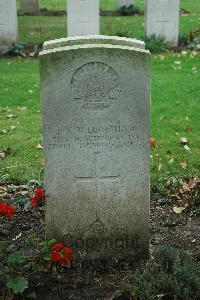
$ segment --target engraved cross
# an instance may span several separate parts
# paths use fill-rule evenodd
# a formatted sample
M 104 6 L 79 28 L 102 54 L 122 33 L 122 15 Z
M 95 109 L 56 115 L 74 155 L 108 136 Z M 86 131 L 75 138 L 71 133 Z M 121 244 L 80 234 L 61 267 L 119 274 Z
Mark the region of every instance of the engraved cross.
M 161 23 L 162 27 L 162 34 L 164 35 L 165 32 L 164 31 L 165 27 L 167 23 L 169 23 L 171 22 L 165 19 L 167 19 L 165 10 L 164 9 L 162 15 L 161 19 L 155 21 L 158 23 Z
M 100 184 L 108 180 L 114 183 L 115 182 L 120 182 L 120 174 L 114 175 L 101 175 L 101 174 L 98 162 L 100 152 L 95 152 L 94 155 L 93 165 L 93 169 L 94 175 L 88 176 L 79 176 L 75 175 L 75 178 L 77 182 L 94 182 L 95 186 L 95 198 L 98 204 L 99 197 L 100 199 L 99 186 Z M 99 220 L 100 218 L 97 213 L 97 219 Z
M 158 23 L 161 23 L 162 25 L 162 32 L 164 35 L 164 30 L 166 23 L 171 23 L 169 21 L 159 20 L 155 21 Z

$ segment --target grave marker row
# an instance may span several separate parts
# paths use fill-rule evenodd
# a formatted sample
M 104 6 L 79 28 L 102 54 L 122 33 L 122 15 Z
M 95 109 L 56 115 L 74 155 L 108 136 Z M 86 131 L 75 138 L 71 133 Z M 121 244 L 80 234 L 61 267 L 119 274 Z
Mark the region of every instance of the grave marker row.
M 148 0 L 145 4 L 145 32 L 148 37 L 154 34 L 157 36 L 163 36 L 173 46 L 177 46 L 178 42 L 179 26 L 179 10 L 180 0 Z M 99 34 L 99 0 L 68 0 L 68 36 L 97 35 Z M 0 0 L 0 45 L 5 45 L 17 41 L 17 21 L 16 0 Z M 24 12 L 36 12 L 39 8 L 39 0 L 21 0 L 21 4 Z M 126 2 L 128 6 L 128 0 Z

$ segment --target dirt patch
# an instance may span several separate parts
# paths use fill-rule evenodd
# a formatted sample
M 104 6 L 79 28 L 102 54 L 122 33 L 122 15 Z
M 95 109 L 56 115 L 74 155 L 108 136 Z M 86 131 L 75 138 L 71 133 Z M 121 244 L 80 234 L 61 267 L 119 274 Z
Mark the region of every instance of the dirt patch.
M 39 12 L 35 13 L 23 13 L 22 11 L 18 11 L 18 16 L 56 16 L 66 16 L 67 14 L 68 13 L 64 10 L 56 11 L 55 10 L 41 9 Z M 100 10 L 100 16 L 123 16 L 118 11 L 110 10 L 104 11 L 106 10 Z M 141 16 L 145 14 L 142 11 L 141 13 L 132 14 L 132 15 Z

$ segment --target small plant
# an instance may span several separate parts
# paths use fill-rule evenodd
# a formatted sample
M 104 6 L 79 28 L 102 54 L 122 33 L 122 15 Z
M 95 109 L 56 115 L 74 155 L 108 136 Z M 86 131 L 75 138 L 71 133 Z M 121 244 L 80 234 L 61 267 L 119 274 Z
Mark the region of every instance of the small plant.
M 0 201 L 0 216 L 8 217 L 12 217 L 13 215 L 16 210 L 14 207 L 4 202 Z
M 22 44 L 18 44 L 12 43 L 4 53 L 4 55 L 15 56 L 19 56 L 17 55 L 24 56 L 25 56 L 24 51 L 23 53 L 24 47 L 24 45 Z
M 73 258 L 73 250 L 70 248 L 65 246 L 64 243 L 60 242 L 58 242 L 54 239 L 50 239 L 52 240 L 46 240 L 41 242 L 40 245 L 39 256 L 38 258 L 41 262 L 41 257 L 43 261 L 54 262 L 58 262 L 62 265 L 68 265 Z
M 183 250 L 179 250 L 175 248 L 167 246 L 161 246 L 154 252 L 153 257 L 153 261 L 149 265 L 144 271 L 142 275 L 137 277 L 137 284 L 139 289 L 140 295 L 140 299 L 145 300 L 158 299 L 158 295 L 162 295 L 162 299 L 175 299 L 184 300 L 186 299 L 197 300 L 200 294 L 200 269 L 197 263 L 193 261 L 190 255 Z
M 34 193 L 31 198 L 31 203 L 33 207 L 35 207 L 44 202 L 45 196 L 45 190 L 42 188 L 39 187 L 35 189 Z
M 46 261 L 50 261 L 51 259 L 51 247 L 56 244 L 57 241 L 54 239 L 52 239 L 48 241 L 44 241 L 40 243 L 41 248 L 40 253 L 41 253 L 41 257 Z
M 124 6 L 120 7 L 117 11 L 120 15 L 124 16 L 128 16 L 136 14 L 141 14 L 141 10 L 136 6 L 135 5 L 132 5 L 128 6 Z
M 184 33 L 180 33 L 178 40 L 178 43 L 179 47 L 184 47 L 188 45 L 189 41 L 188 39 L 188 35 Z
M 7 258 L 3 257 L 3 253 L 0 253 L 1 255 L 0 282 L 4 287 L 4 299 L 11 293 L 16 294 L 23 293 L 25 289 L 29 288 L 28 287 L 28 281 L 23 276 L 19 276 L 21 275 L 21 270 L 23 266 L 26 262 L 26 258 L 23 252 L 19 251 L 13 251 Z
M 165 39 L 165 38 L 161 36 L 152 35 L 150 36 L 145 38 L 145 42 L 146 48 L 147 49 L 152 53 L 157 53 L 162 52 L 166 49 L 169 48 L 169 44 L 168 43 Z
M 51 260 L 57 262 L 61 263 L 60 264 L 65 266 L 70 264 L 70 263 L 73 258 L 73 253 L 72 249 L 67 247 L 61 242 L 60 243 L 56 243 L 51 249 Z
M 200 50 L 200 38 L 195 38 L 188 46 L 187 48 L 189 49 L 196 50 Z

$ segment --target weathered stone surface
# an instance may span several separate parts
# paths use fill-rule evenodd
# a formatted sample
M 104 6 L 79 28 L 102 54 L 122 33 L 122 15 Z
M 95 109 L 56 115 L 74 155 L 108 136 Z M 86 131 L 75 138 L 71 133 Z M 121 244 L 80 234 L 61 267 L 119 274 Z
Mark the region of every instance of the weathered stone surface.
M 47 237 L 65 241 L 69 245 L 89 257 L 134 255 L 138 257 L 147 255 L 149 243 L 148 239 L 149 197 L 149 146 L 150 78 L 149 52 L 145 50 L 128 46 L 102 44 L 84 44 L 56 48 L 44 51 L 40 54 L 43 139 L 45 155 L 45 180 L 47 200 L 46 215 Z
M 39 10 L 39 0 L 20 0 L 21 8 L 21 10 L 25 13 L 37 13 Z
M 134 4 L 135 1 L 133 0 L 116 0 L 116 5 L 118 9 L 124 6 L 129 7 L 129 6 Z
M 87 36 L 73 37 L 58 39 L 45 42 L 43 48 L 45 50 L 53 49 L 59 47 L 71 46 L 75 45 L 88 44 L 109 44 L 125 46 L 129 46 L 138 48 L 145 49 L 145 46 L 144 42 L 139 40 L 126 38 L 124 37 L 107 36 L 99 35 L 90 35 L 92 36 Z
M 15 42 L 17 41 L 18 32 L 17 19 L 16 1 L 14 0 L 0 0 L 0 51 L 4 49 L 5 46 Z
M 179 28 L 179 16 L 180 0 L 149 0 L 145 2 L 145 30 L 146 36 L 150 36 L 154 34 L 158 36 L 162 36 L 173 46 L 177 46 L 178 42 Z
M 99 0 L 68 0 L 67 3 L 67 16 L 68 32 L 68 36 L 82 36 L 86 35 L 99 34 Z

